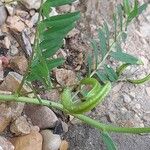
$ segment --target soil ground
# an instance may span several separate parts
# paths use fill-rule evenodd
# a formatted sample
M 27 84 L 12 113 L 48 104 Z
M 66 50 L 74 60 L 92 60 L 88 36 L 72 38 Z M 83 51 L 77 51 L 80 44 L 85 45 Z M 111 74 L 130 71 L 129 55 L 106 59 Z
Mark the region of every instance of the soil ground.
M 150 88 L 150 84 L 148 83 L 144 85 L 136 86 L 132 85 L 128 83 L 120 83 L 117 85 L 115 85 L 110 95 L 107 99 L 102 106 L 99 107 L 93 112 L 89 115 L 103 122 L 105 122 L 119 125 L 120 126 L 135 126 L 141 127 L 150 125 L 150 110 L 149 112 L 150 104 L 150 94 L 149 96 Z M 145 65 L 138 68 L 131 68 L 123 75 L 132 77 L 132 73 L 137 76 L 142 76 L 150 71 L 150 64 L 149 66 L 150 58 L 150 5 L 146 12 L 137 19 L 133 24 L 129 26 L 128 33 L 129 34 L 127 42 L 123 48 L 128 52 L 134 54 L 140 58 L 144 61 Z M 116 1 L 110 0 L 111 1 L 99 0 L 81 0 L 78 8 L 82 11 L 83 17 L 80 24 L 80 31 L 84 34 L 83 39 L 87 40 L 89 36 L 91 37 L 96 34 L 95 29 L 99 26 L 101 26 L 104 19 L 107 19 L 111 26 L 111 22 L 112 12 L 114 10 L 114 6 L 120 1 Z M 69 131 L 66 135 L 71 144 L 70 150 L 102 150 L 106 149 L 102 143 L 100 135 L 98 131 L 86 125 L 71 125 Z M 116 141 L 119 150 L 150 150 L 150 135 L 132 135 L 112 134 L 113 139 Z

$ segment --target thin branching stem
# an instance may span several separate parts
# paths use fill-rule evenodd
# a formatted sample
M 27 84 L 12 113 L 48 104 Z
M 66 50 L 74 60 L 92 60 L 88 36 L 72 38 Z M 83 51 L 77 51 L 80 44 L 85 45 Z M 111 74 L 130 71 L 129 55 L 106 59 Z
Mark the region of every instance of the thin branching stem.
M 115 45 L 117 40 L 114 40 L 114 41 L 110 46 L 108 51 L 102 60 L 97 67 L 90 75 L 91 78 L 95 73 L 96 73 L 99 68 L 100 70 L 100 68 L 105 62 L 107 58 L 110 54 L 113 49 L 112 48 L 114 45 L 114 43 Z M 122 33 L 123 32 L 121 32 L 117 35 L 116 39 L 118 39 L 118 36 L 119 38 Z
M 65 110 L 62 104 L 47 100 L 43 99 L 39 99 L 39 98 L 37 95 L 36 90 L 33 89 L 33 87 L 31 87 L 36 97 L 37 98 L 21 97 L 20 94 L 21 90 L 24 84 L 28 74 L 30 72 L 32 61 L 34 57 L 34 53 L 37 48 L 38 43 L 39 41 L 38 36 L 39 38 L 38 26 L 36 29 L 35 42 L 34 40 L 33 50 L 28 63 L 28 67 L 19 87 L 17 90 L 16 94 L 12 95 L 8 95 L 0 94 L 0 102 L 6 101 L 11 102 L 11 101 L 16 102 L 29 103 L 27 104 L 41 105 L 46 106 L 51 108 L 55 108 L 64 112 L 68 114 L 70 114 L 66 109 Z M 135 134 L 144 133 L 150 133 L 150 129 L 149 127 L 143 128 L 135 128 L 121 127 L 117 127 L 112 125 L 108 125 L 100 122 L 85 115 L 81 114 L 73 114 L 71 113 L 71 115 L 72 115 L 77 118 L 91 126 L 96 128 L 100 130 L 101 131 L 113 132 L 124 133 L 131 133 Z M 96 72 L 105 62 L 110 53 L 113 49 L 113 47 L 116 42 L 122 33 L 123 32 L 119 32 L 112 44 L 110 46 L 107 53 L 101 62 L 97 67 L 91 74 L 90 77 L 92 77 Z M 40 9 L 38 21 L 38 25 L 40 20 L 42 12 L 42 6 Z M 42 5 L 44 0 L 41 0 L 41 5 Z
M 40 7 L 40 9 L 39 13 L 37 26 L 36 30 L 34 43 L 32 53 L 30 57 L 28 62 L 28 66 L 26 71 L 20 84 L 16 92 L 17 95 L 19 95 L 24 84 L 29 72 L 30 72 L 30 70 L 31 66 L 35 51 L 37 47 L 38 37 L 39 33 L 38 32 L 38 24 L 39 24 L 42 12 L 42 7 Z M 42 0 L 41 3 L 42 6 L 44 0 Z
M 122 127 L 118 127 L 111 125 L 109 125 L 102 123 L 82 114 L 70 114 L 77 118 L 93 127 L 94 127 L 102 131 L 112 132 L 123 133 L 130 133 L 137 134 L 144 133 L 148 133 L 150 132 L 150 128 L 149 127 L 145 128 L 132 128 Z M 56 108 L 57 109 L 66 112 L 64 113 L 69 113 L 68 111 L 64 109 L 62 104 L 47 100 L 41 99 L 41 102 L 36 98 L 19 97 L 18 97 L 15 95 L 1 95 L 0 93 L 0 100 L 1 102 L 4 101 L 12 102 L 10 101 L 18 102 L 29 103 L 27 104 L 41 105 L 41 103 L 42 101 L 42 105 L 45 106 L 52 108 Z

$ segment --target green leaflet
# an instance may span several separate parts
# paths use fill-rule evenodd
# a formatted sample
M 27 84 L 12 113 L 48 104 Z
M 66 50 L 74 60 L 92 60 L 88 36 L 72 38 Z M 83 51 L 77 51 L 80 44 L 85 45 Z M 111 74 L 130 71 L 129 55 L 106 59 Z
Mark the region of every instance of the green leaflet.
M 117 149 L 116 145 L 110 136 L 107 132 L 102 132 L 101 135 L 102 135 L 102 139 L 107 148 L 107 150 L 117 150 Z
M 145 4 L 141 5 L 138 9 L 139 16 L 145 9 L 146 11 L 146 9 L 148 5 L 146 2 Z
M 44 28 L 50 27 L 52 26 L 56 27 L 60 26 L 62 27 L 67 25 L 65 24 L 69 24 L 74 22 L 80 18 L 80 13 L 78 12 L 74 12 L 72 13 L 68 13 L 55 16 L 50 17 L 46 19 L 41 22 L 40 22 L 39 26 L 44 26 Z
M 116 42 L 117 39 L 117 15 L 115 13 L 113 16 L 114 28 L 114 38 Z
M 58 42 L 58 45 L 53 47 L 52 48 L 45 51 L 43 51 L 43 57 L 46 57 L 44 58 L 50 57 L 55 54 L 62 45 L 62 43 L 59 44 Z
M 109 43 L 110 33 L 109 28 L 107 22 L 104 22 L 103 28 L 105 35 L 107 43 Z
M 31 70 L 27 78 L 29 81 L 33 81 L 37 80 L 41 81 L 45 86 L 46 84 L 46 88 L 51 86 L 50 76 L 51 70 L 61 65 L 64 61 L 64 60 L 60 58 L 56 59 L 53 59 L 53 55 L 57 52 L 62 45 L 63 44 L 63 40 L 66 36 L 70 30 L 72 30 L 75 26 L 75 22 L 80 18 L 80 14 L 79 12 L 67 13 L 60 15 L 49 17 L 49 12 L 51 8 L 51 7 L 55 7 L 67 4 L 69 4 L 75 0 L 47 0 L 42 6 L 42 15 L 46 16 L 46 19 L 43 19 L 38 25 L 38 41 L 36 45 L 35 56 L 32 62 Z
M 46 40 L 47 39 L 53 39 L 51 38 L 55 39 L 55 38 L 63 36 L 64 38 L 67 34 L 67 33 L 75 27 L 75 23 L 73 23 L 63 28 L 59 27 L 61 28 L 53 28 L 53 27 L 43 32 L 42 37 L 42 38 Z
M 123 31 L 123 13 L 121 4 L 119 5 L 117 5 L 117 14 L 119 19 L 120 25 L 119 23 L 120 27 L 120 30 Z
M 91 44 L 94 50 L 94 51 L 95 65 L 96 65 L 95 68 L 97 68 L 98 64 L 98 54 L 99 56 L 97 43 L 94 39 L 93 41 L 92 39 Z
M 126 14 L 129 15 L 130 14 L 131 6 L 129 0 L 123 0 L 123 7 Z
M 99 32 L 98 37 L 99 35 L 99 40 L 101 55 L 102 53 L 102 58 L 104 58 L 107 52 L 107 41 L 104 33 L 102 29 L 100 29 Z
M 130 11 L 130 13 L 128 15 L 127 19 L 127 23 L 131 22 L 131 21 L 143 12 L 143 9 L 144 11 L 147 7 L 147 3 L 144 4 L 140 6 L 138 5 L 138 1 L 136 0 L 134 0 L 134 7 L 132 11 Z
M 48 0 L 44 3 L 43 8 L 48 5 L 50 7 L 56 7 L 64 5 L 73 3 L 75 0 Z
M 129 14 L 127 20 L 128 23 L 132 21 L 134 18 L 138 16 L 138 1 L 136 0 L 134 0 L 134 8 Z
M 96 74 L 100 80 L 101 81 L 104 83 L 109 80 L 106 74 L 107 73 L 105 73 L 101 71 L 97 71 Z
M 113 68 L 108 65 L 106 65 L 105 64 L 104 69 L 110 81 L 114 82 L 115 81 L 118 79 L 118 75 L 116 73 Z
M 122 36 L 122 40 L 125 44 L 125 42 L 127 38 L 127 33 L 123 32 L 122 31 L 121 38 Z
M 60 38 L 57 39 L 51 40 L 45 40 L 41 42 L 39 46 L 41 47 L 39 48 L 43 50 L 47 49 L 45 50 L 49 49 L 53 49 L 52 48 L 57 46 L 59 42 L 61 44 L 62 42 L 63 44 L 63 42 L 62 38 L 58 39 Z
M 47 60 L 47 65 L 49 70 L 51 70 L 63 64 L 65 61 L 63 58 L 56 58 L 58 59 Z
M 88 73 L 89 77 L 92 71 L 93 66 L 91 65 L 93 65 L 92 62 L 93 59 L 91 54 L 88 54 L 88 59 L 87 57 L 88 61 L 87 59 L 88 67 Z
M 117 52 L 111 52 L 111 54 L 110 54 L 114 59 L 125 63 L 132 64 L 139 64 L 140 63 L 139 59 L 131 55 L 120 51 L 115 51 Z

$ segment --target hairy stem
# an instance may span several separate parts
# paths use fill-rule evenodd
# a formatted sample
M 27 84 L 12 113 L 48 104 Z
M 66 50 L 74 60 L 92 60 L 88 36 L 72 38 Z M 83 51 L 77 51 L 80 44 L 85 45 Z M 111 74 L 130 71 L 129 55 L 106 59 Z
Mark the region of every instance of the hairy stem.
M 80 114 L 72 114 L 73 116 L 90 125 L 91 126 L 103 131 L 111 132 L 126 133 L 131 133 L 135 134 L 144 133 L 150 133 L 150 128 L 146 127 L 148 128 L 131 128 L 121 127 L 117 127 L 112 125 L 108 125 L 101 123 L 100 122 L 93 119 L 87 116 Z M 18 97 L 15 95 L 0 95 L 0 99 L 1 103 L 3 101 L 8 101 L 21 102 L 30 104 L 41 105 L 41 104 L 37 98 Z M 69 113 L 68 111 L 64 109 L 62 104 L 57 103 L 50 101 L 42 99 L 41 98 L 42 105 L 45 106 L 52 108 L 52 107 L 58 109 L 67 113 Z

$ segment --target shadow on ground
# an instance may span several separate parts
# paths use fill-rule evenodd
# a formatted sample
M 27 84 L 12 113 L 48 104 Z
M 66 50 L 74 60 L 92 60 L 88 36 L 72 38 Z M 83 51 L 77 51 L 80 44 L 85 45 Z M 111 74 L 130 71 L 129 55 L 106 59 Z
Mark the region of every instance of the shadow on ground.
M 70 146 L 69 150 L 106 150 L 106 147 L 104 146 L 99 133 L 98 130 L 92 128 L 86 125 L 71 125 L 69 131 L 66 136 L 69 142 L 70 142 Z M 115 142 L 116 141 L 118 148 L 118 150 L 150 150 L 150 135 L 134 135 L 124 134 L 126 135 L 120 134 L 111 134 L 111 135 Z

